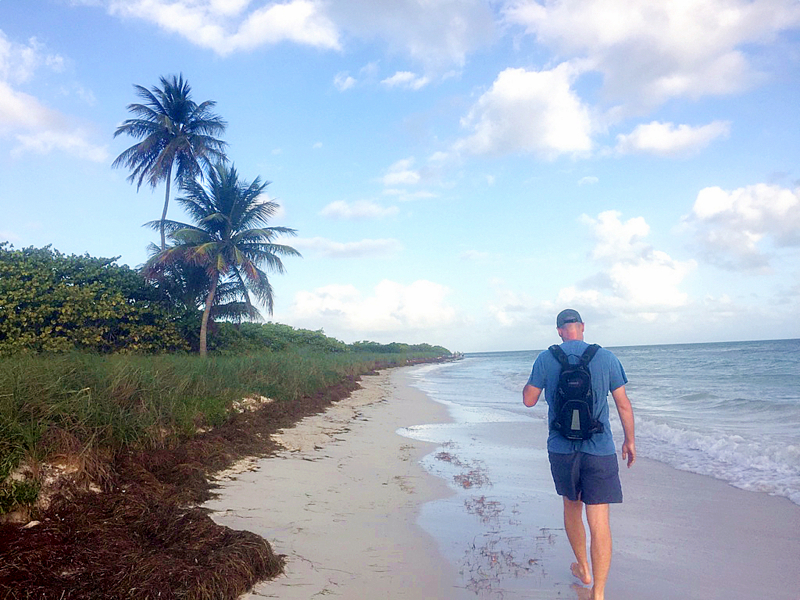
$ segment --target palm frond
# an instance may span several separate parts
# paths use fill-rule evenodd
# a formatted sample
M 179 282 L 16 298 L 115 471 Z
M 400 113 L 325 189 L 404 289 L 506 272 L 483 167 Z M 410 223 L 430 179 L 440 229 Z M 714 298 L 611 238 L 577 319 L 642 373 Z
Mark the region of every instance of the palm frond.
M 217 304 L 212 307 L 212 316 L 217 320 L 223 319 L 234 322 L 239 323 L 246 320 L 253 321 L 263 321 L 264 319 L 260 312 L 253 306 L 244 302 L 228 302 L 226 303 Z

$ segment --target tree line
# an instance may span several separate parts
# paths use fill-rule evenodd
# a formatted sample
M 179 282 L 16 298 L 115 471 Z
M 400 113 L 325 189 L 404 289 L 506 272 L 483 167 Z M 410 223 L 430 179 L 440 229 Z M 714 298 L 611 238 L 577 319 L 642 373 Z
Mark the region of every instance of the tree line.
M 116 259 L 63 254 L 49 247 L 15 249 L 3 241 L 0 245 L 0 356 L 81 351 L 104 354 L 133 353 L 198 352 L 200 343 L 199 333 L 202 316 L 198 307 L 207 282 L 201 267 L 180 265 L 154 280 L 145 278 L 141 272 L 116 263 Z M 258 352 L 302 349 L 327 353 L 416 354 L 443 356 L 451 354 L 446 348 L 427 344 L 381 343 L 367 341 L 346 344 L 318 330 L 314 331 L 276 323 L 237 322 L 236 316 L 246 312 L 246 307 L 232 302 L 222 302 L 214 306 L 208 349 L 218 355 L 238 355 Z M 220 287 L 219 297 L 226 298 L 227 290 Z

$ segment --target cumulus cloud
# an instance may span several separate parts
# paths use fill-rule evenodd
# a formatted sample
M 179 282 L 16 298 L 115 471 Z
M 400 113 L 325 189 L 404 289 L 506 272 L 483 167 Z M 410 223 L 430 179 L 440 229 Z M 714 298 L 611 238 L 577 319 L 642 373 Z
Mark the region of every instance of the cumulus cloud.
M 381 81 L 381 83 L 390 88 L 399 87 L 407 89 L 419 90 L 430 82 L 429 78 L 425 76 L 420 76 L 412 72 L 405 71 L 401 71 L 396 73 L 392 76 Z
M 355 79 L 345 72 L 341 72 L 336 75 L 334 79 L 334 85 L 338 90 L 342 92 L 354 87 L 357 83 Z
M 464 64 L 468 54 L 481 47 L 488 45 L 495 37 L 495 18 L 490 4 L 482 0 L 438 0 L 431 2 L 416 0 L 395 0 L 391 2 L 377 2 L 373 0 L 337 0 L 327 4 L 325 9 L 333 20 L 342 28 L 354 36 L 363 39 L 381 38 L 392 53 L 401 53 L 424 65 L 426 69 L 438 71 L 453 64 L 460 66 Z
M 73 124 L 68 116 L 47 107 L 37 98 L 16 89 L 16 85 L 27 82 L 35 76 L 38 69 L 44 67 L 58 71 L 64 62 L 60 56 L 47 53 L 46 49 L 33 38 L 26 45 L 10 41 L 0 30 L 0 139 L 11 139 L 10 151 L 13 156 L 20 156 L 27 153 L 47 154 L 53 151 L 63 151 L 87 160 L 102 162 L 108 159 L 106 147 L 91 143 L 91 137 L 84 129 Z
M 487 306 L 487 312 L 494 320 L 498 324 L 503 327 L 517 327 L 532 320 L 534 315 L 540 312 L 545 313 L 546 311 L 539 311 L 540 302 L 528 294 L 520 293 L 508 290 L 498 290 L 494 301 Z
M 645 244 L 644 240 L 649 233 L 650 228 L 643 217 L 631 218 L 624 222 L 620 220 L 621 214 L 616 211 L 604 211 L 594 218 L 582 214 L 581 221 L 592 229 L 595 240 L 595 245 L 591 254 L 592 258 L 596 260 L 613 262 L 634 260 L 650 252 L 650 247 Z
M 676 127 L 673 123 L 665 123 L 654 121 L 650 123 L 638 125 L 631 134 L 617 136 L 617 151 L 622 154 L 635 153 L 653 154 L 661 156 L 684 156 L 693 154 L 709 145 L 714 140 L 728 137 L 730 130 L 730 122 L 716 121 L 703 126 L 695 127 L 683 124 Z
M 388 186 L 407 185 L 415 185 L 419 183 L 421 179 L 420 173 L 412 168 L 415 162 L 413 158 L 399 160 L 390 166 L 382 179 L 384 185 Z
M 355 242 L 337 242 L 320 237 L 313 238 L 300 238 L 293 240 L 292 245 L 305 254 L 309 253 L 318 255 L 327 258 L 379 258 L 393 255 L 402 250 L 402 244 L 394 239 L 366 239 Z
M 586 58 L 603 77 L 603 90 L 609 100 L 622 101 L 632 110 L 653 108 L 671 98 L 682 97 L 696 98 L 711 94 L 727 94 L 745 89 L 760 77 L 748 62 L 742 49 L 745 45 L 770 42 L 777 34 L 800 26 L 800 5 L 793 0 L 687 0 L 680 2 L 664 2 L 660 0 L 559 0 L 517 0 L 508 3 L 503 12 L 507 23 L 522 27 L 542 44 L 564 56 Z
M 502 155 L 520 153 L 531 153 L 544 158 L 553 158 L 563 154 L 575 155 L 588 153 L 592 149 L 591 133 L 592 127 L 589 108 L 577 97 L 571 86 L 582 70 L 577 64 L 563 63 L 551 70 L 531 71 L 519 68 L 509 68 L 500 73 L 490 89 L 482 95 L 462 121 L 462 126 L 472 132 L 454 145 L 456 151 L 475 154 Z
M 336 50 L 340 49 L 339 32 L 337 27 L 324 12 L 322 3 L 310 0 L 291 0 L 287 2 L 274 2 L 249 10 L 250 1 L 241 0 L 230 2 L 214 0 L 111 0 L 107 4 L 110 14 L 126 18 L 137 18 L 153 23 L 162 29 L 181 36 L 191 43 L 210 49 L 222 56 L 287 41 L 319 48 Z
M 402 335 L 405 340 L 410 336 L 415 337 L 416 332 L 423 332 L 451 325 L 457 320 L 456 310 L 446 302 L 450 290 L 439 284 L 425 280 L 419 280 L 407 285 L 383 279 L 367 296 L 352 285 L 331 285 L 297 293 L 291 308 L 294 322 L 314 323 L 317 328 L 321 322 L 328 333 L 343 331 L 350 337 L 377 333 Z
M 337 219 L 374 219 L 398 215 L 399 209 L 395 206 L 390 206 L 386 207 L 371 201 L 363 200 L 352 203 L 348 203 L 344 201 L 336 201 L 331 203 L 324 207 L 320 213 L 321 216 Z
M 776 185 L 759 184 L 728 191 L 715 187 L 705 188 L 699 192 L 690 214 L 683 218 L 683 225 L 690 230 L 704 251 L 704 258 L 721 267 L 735 270 L 744 269 L 761 269 L 768 266 L 771 252 L 780 248 L 800 247 L 800 188 L 791 191 Z
M 598 314 L 604 312 L 647 321 L 673 318 L 678 313 L 688 310 L 691 305 L 689 295 L 680 288 L 686 278 L 697 266 L 694 260 L 680 261 L 653 247 L 646 241 L 651 229 L 642 216 L 624 220 L 618 211 L 605 211 L 594 217 L 583 215 L 580 220 L 594 238 L 594 245 L 588 259 L 593 274 L 560 289 L 553 300 L 544 301 L 520 292 L 504 289 L 497 290 L 495 301 L 488 306 L 488 311 L 499 325 L 529 328 L 552 335 L 550 316 L 566 306 L 585 307 Z M 549 315 L 546 323 L 542 323 L 542 315 Z
M 327 50 L 341 50 L 344 35 L 366 40 L 379 39 L 393 52 L 404 54 L 432 69 L 454 64 L 462 66 L 468 53 L 491 42 L 494 37 L 495 20 L 490 6 L 482 0 L 439 0 L 434 3 L 404 0 L 388 3 L 371 0 L 338 0 L 331 2 L 316 0 L 291 0 L 279 2 L 255 3 L 247 0 L 97 0 L 105 5 L 110 14 L 125 18 L 137 18 L 154 24 L 164 30 L 181 36 L 191 43 L 208 48 L 222 56 L 286 41 Z
M 0 80 L 16 85 L 30 80 L 39 68 L 46 67 L 55 71 L 63 70 L 64 60 L 60 55 L 47 52 L 46 48 L 35 38 L 30 38 L 26 44 L 16 43 L 8 39 L 4 33 L 0 30 Z
M 593 218 L 585 216 L 581 220 L 591 228 L 596 243 L 591 256 L 602 267 L 601 271 L 584 283 L 562 292 L 563 301 L 576 300 L 581 297 L 592 298 L 595 302 L 602 296 L 604 301 L 627 312 L 648 313 L 657 313 L 687 305 L 689 299 L 687 294 L 681 291 L 679 286 L 685 278 L 696 266 L 695 261 L 677 261 L 662 251 L 655 249 L 646 242 L 650 227 L 641 216 L 622 221 L 618 211 L 606 211 Z
M 74 156 L 94 162 L 105 162 L 108 158 L 106 147 L 94 145 L 87 140 L 88 136 L 78 128 L 70 130 L 48 130 L 27 134 L 18 134 L 16 138 L 19 144 L 11 152 L 12 156 L 18 157 L 26 153 L 48 154 L 56 150 L 66 152 Z

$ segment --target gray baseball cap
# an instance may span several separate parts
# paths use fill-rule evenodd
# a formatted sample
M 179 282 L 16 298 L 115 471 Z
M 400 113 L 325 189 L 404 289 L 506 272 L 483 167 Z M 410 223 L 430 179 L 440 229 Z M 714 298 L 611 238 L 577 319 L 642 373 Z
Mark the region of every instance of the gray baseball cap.
M 576 310 L 572 309 L 565 309 L 558 314 L 557 319 L 557 328 L 562 328 L 565 324 L 572 323 L 583 323 L 580 314 Z

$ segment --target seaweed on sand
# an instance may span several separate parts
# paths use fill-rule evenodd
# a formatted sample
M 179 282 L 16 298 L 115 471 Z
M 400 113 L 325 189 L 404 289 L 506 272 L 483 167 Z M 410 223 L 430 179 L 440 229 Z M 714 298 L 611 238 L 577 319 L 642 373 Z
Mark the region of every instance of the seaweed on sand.
M 214 493 L 208 475 L 232 464 L 239 457 L 268 455 L 276 449 L 269 435 L 323 409 L 350 394 L 358 385 L 355 378 L 313 396 L 287 402 L 272 402 L 253 412 L 233 415 L 225 425 L 187 440 L 173 449 L 122 453 L 114 459 L 100 494 L 75 487 L 64 489 L 38 518 L 39 524 L 29 528 L 11 524 L 0 525 L 0 600 L 136 599 L 218 600 L 235 599 L 259 581 L 277 576 L 283 569 L 284 557 L 275 554 L 267 541 L 252 532 L 235 531 L 215 523 L 203 509 L 196 507 Z

